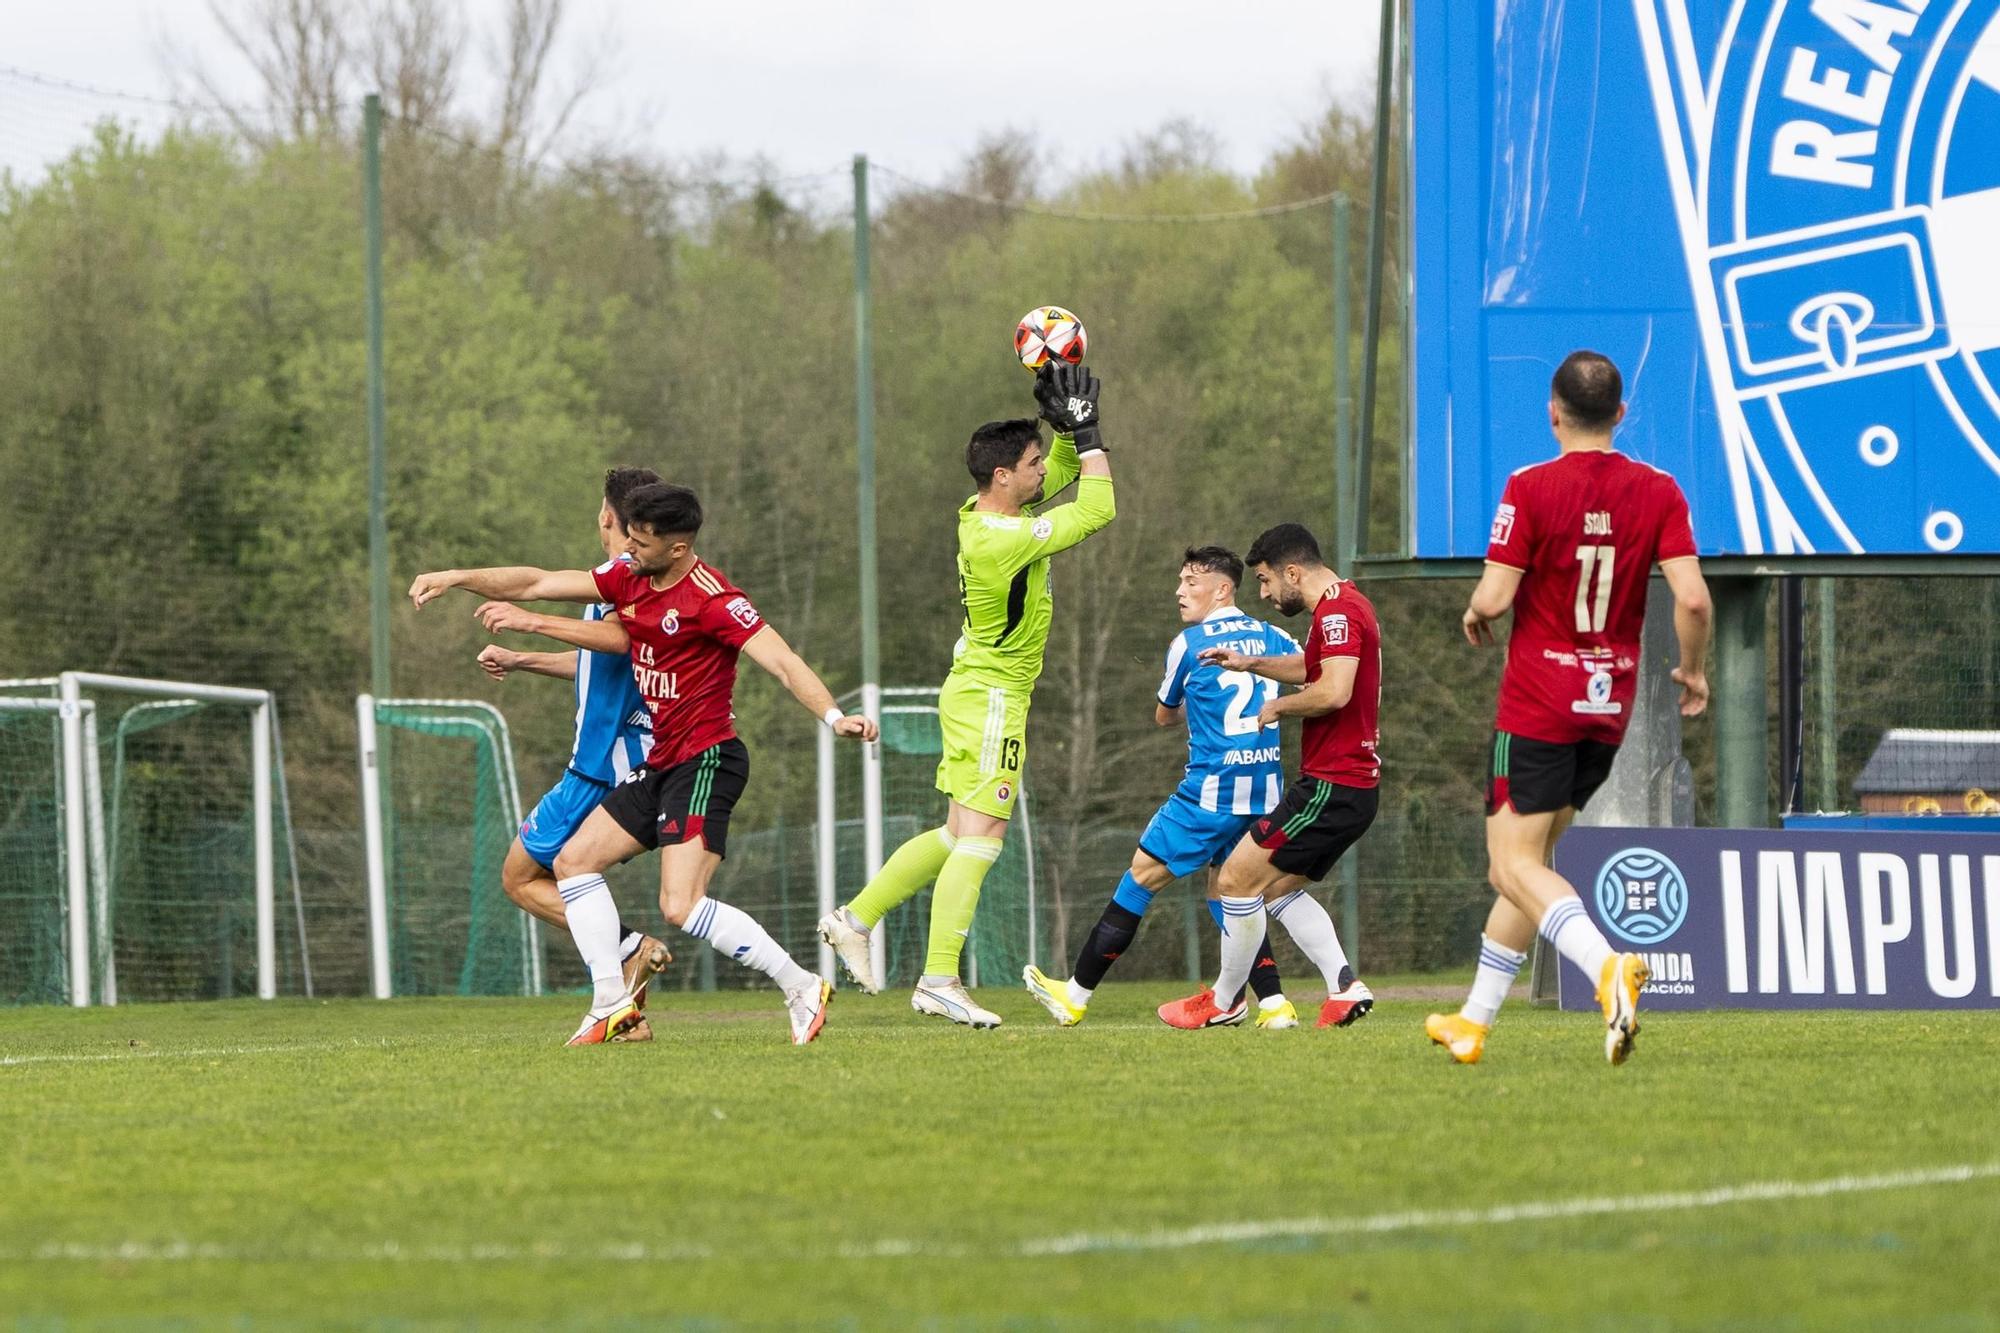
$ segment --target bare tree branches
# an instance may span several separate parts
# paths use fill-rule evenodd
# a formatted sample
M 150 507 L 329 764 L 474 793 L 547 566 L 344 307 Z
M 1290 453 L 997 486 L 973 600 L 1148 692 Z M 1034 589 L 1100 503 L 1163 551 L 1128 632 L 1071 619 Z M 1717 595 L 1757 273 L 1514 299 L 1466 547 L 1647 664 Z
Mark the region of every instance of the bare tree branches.
M 227 95 L 228 81 L 184 44 L 169 39 L 160 53 L 174 81 L 217 109 L 240 136 L 259 146 L 336 132 L 366 89 L 378 90 L 391 116 L 405 124 L 448 133 L 474 147 L 490 148 L 516 168 L 535 168 L 555 149 L 584 99 L 603 86 L 616 45 L 608 29 L 577 57 L 567 79 L 559 83 L 553 70 L 572 0 L 509 0 L 503 30 L 481 48 L 492 64 L 498 99 L 484 114 L 465 108 L 466 51 L 471 35 L 459 0 L 208 0 L 208 14 L 256 80 L 257 92 L 250 107 Z
M 339 125 L 351 49 L 346 35 L 355 14 L 350 0 L 209 0 L 208 12 L 226 40 L 255 74 L 261 94 L 251 106 L 227 95 L 223 79 L 188 48 L 170 38 L 163 41 L 161 55 L 176 83 L 216 108 L 239 136 L 260 147 L 282 139 L 305 139 L 331 131 Z
M 462 15 L 450 0 L 383 0 L 374 7 L 368 26 L 368 72 L 390 115 L 415 124 L 437 124 L 446 120 L 459 89 L 460 64 L 466 36 Z

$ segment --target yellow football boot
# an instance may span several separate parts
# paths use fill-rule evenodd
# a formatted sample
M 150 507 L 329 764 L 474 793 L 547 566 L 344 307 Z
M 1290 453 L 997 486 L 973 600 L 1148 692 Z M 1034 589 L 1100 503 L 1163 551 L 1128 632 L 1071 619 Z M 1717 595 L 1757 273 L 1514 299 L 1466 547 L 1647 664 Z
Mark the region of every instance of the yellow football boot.
M 1049 1013 L 1059 1027 L 1074 1026 L 1082 1021 L 1087 1011 L 1085 1007 L 1077 1007 L 1070 1002 L 1066 983 L 1049 977 L 1031 963 L 1023 969 L 1022 977 L 1025 987 Z
M 1613 1065 L 1622 1064 L 1635 1048 L 1640 993 L 1650 978 L 1650 967 L 1638 954 L 1620 953 L 1607 960 L 1601 972 L 1596 993 L 1607 1024 L 1605 1048 L 1607 1058 Z
M 639 1024 L 643 1017 L 635 1004 L 627 998 L 602 1015 L 594 1010 L 587 1013 L 575 1035 L 565 1045 L 572 1047 L 613 1042 Z
M 1260 1004 L 1255 1022 L 1257 1028 L 1268 1030 L 1284 1030 L 1298 1028 L 1299 1019 L 1296 1009 L 1288 999 L 1281 999 L 1280 1003 L 1267 1009 Z
M 1456 1063 L 1477 1064 L 1482 1056 L 1484 1043 L 1491 1030 L 1489 1025 L 1482 1025 L 1457 1014 L 1430 1014 L 1425 1021 L 1425 1032 L 1433 1043 L 1444 1047 Z

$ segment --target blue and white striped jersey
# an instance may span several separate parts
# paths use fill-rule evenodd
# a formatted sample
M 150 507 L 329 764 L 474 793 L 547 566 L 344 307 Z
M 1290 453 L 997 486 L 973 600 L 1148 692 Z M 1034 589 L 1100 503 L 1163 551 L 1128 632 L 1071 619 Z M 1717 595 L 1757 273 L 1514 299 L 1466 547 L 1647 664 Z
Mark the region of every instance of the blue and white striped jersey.
M 1278 804 L 1284 787 L 1279 726 L 1259 727 L 1257 716 L 1262 704 L 1278 695 L 1279 683 L 1247 672 L 1226 671 L 1197 659 L 1203 648 L 1224 647 L 1247 656 L 1286 656 L 1303 651 L 1288 632 L 1231 606 L 1215 612 L 1179 633 L 1169 645 L 1159 701 L 1169 708 L 1185 706 L 1189 738 L 1189 759 L 1179 793 L 1207 810 L 1247 815 L 1265 815 Z
M 620 783 L 633 768 L 643 764 L 653 739 L 649 710 L 635 683 L 628 655 L 578 650 L 575 686 L 577 728 L 568 767 L 586 777 L 607 784 Z M 589 621 L 603 620 L 613 609 L 606 604 L 586 605 L 582 618 Z

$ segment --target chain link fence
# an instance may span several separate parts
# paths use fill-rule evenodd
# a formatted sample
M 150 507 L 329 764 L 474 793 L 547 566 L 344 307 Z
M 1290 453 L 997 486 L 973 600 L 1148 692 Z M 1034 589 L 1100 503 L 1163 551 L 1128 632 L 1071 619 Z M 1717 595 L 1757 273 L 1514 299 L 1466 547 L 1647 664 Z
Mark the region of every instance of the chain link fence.
M 345 115 L 306 128 L 0 71 L 0 149 L 22 162 L 0 194 L 0 561 L 0 676 L 83 669 L 271 688 L 281 711 L 304 915 L 319 994 L 364 994 L 370 977 L 352 700 L 369 682 L 369 587 L 360 148 Z M 996 138 L 941 184 L 878 167 L 872 220 L 882 675 L 914 684 L 942 681 L 958 626 L 953 514 L 969 493 L 962 442 L 981 420 L 1030 414 L 1029 382 L 1008 351 L 1015 318 L 1050 301 L 1082 315 L 1105 393 L 1120 516 L 1108 531 L 1055 561 L 1056 624 L 1030 724 L 1037 918 L 1032 936 L 990 898 L 975 953 L 989 982 L 1029 952 L 1064 969 L 1183 763 L 1182 738 L 1150 721 L 1182 548 L 1213 541 L 1241 550 L 1268 524 L 1303 520 L 1332 549 L 1341 370 L 1360 366 L 1362 237 L 1336 248 L 1333 196 L 1368 191 L 1367 126 L 1336 108 L 1248 180 L 1225 172 L 1198 130 L 1169 129 L 1094 168 L 1060 177 L 1029 143 Z M 420 570 L 493 564 L 593 565 L 598 485 L 607 465 L 643 463 L 700 491 L 711 517 L 700 544 L 839 693 L 858 684 L 855 295 L 848 162 L 800 177 L 653 161 L 604 148 L 534 164 L 468 126 L 391 112 L 383 138 L 391 592 Z M 1383 814 L 1358 853 L 1360 959 L 1374 972 L 1464 965 L 1484 912 L 1481 776 L 1500 659 L 1458 641 L 1466 581 L 1364 581 L 1381 612 L 1386 648 Z M 1844 804 L 1888 727 L 1978 731 L 2000 725 L 1993 579 L 1842 579 L 1836 588 L 1830 790 Z M 814 724 L 774 682 L 745 665 L 736 706 L 755 766 L 718 885 L 800 958 L 813 952 Z M 563 770 L 574 704 L 559 682 L 482 677 L 472 599 L 391 613 L 392 693 L 492 701 L 509 719 L 529 805 Z M 0 935 L 28 950 L 49 932 L 39 881 L 51 778 L 36 721 L 10 717 L 0 729 Z M 1192 887 L 1163 897 L 1120 977 L 1185 977 L 1213 964 L 1213 935 Z M 1372 510 L 1396 509 L 1401 395 L 1383 389 Z M 658 924 L 653 861 L 612 877 L 628 918 Z M 886 841 L 934 818 L 916 753 Z M 741 984 L 683 940 L 668 985 Z M 1700 723 L 1688 729 L 1704 816 L 1713 786 L 1712 743 Z M 17 959 L 0 979 L 9 999 L 46 998 L 40 972 Z M 1380 383 L 1402 382 L 1402 327 L 1384 319 Z M 549 984 L 582 982 L 565 941 L 549 938 Z M 213 857 L 187 870 L 191 882 L 224 883 L 236 871 Z M 863 879 L 852 838 L 841 841 L 842 895 Z M 1818 705 L 1808 704 L 1808 793 L 1816 786 Z

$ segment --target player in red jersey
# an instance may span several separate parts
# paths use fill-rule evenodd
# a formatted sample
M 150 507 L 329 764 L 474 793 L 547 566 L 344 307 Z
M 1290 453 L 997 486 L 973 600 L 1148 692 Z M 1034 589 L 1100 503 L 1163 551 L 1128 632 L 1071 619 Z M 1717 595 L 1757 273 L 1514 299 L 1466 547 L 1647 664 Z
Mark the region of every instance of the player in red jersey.
M 783 991 L 794 1043 L 803 1045 L 819 1034 L 831 986 L 796 963 L 752 917 L 705 894 L 724 853 L 730 815 L 748 780 L 749 752 L 735 733 L 731 706 L 738 654 L 746 653 L 840 736 L 873 741 L 877 729 L 866 717 L 844 717 L 820 679 L 761 616 L 746 596 L 694 553 L 693 542 L 704 521 L 698 497 L 685 487 L 658 482 L 635 490 L 626 501 L 629 552 L 587 572 L 514 567 L 422 574 L 409 591 L 418 607 L 455 586 L 504 602 L 550 600 L 610 604 L 629 647 L 634 677 L 653 717 L 654 742 L 644 767 L 610 793 L 559 851 L 554 868 L 573 937 L 593 979 L 593 1003 L 571 1044 L 593 1044 L 614 1038 L 638 1018 L 618 960 L 617 911 L 603 877 L 606 870 L 652 848 L 661 850 L 661 911 L 668 921 L 736 961 L 766 973 Z
M 1461 1063 L 1476 1063 L 1502 999 L 1537 931 L 1595 982 L 1607 1025 L 1606 1058 L 1621 1064 L 1634 1047 L 1639 996 L 1650 974 L 1640 955 L 1614 952 L 1588 915 L 1572 885 L 1551 868 L 1556 843 L 1609 773 L 1635 699 L 1648 576 L 1657 562 L 1673 594 L 1681 664 L 1671 675 L 1681 685 L 1680 712 L 1690 718 L 1703 712 L 1709 695 L 1704 669 L 1712 608 L 1693 540 L 1687 501 L 1671 476 L 1613 450 L 1612 433 L 1624 416 L 1621 375 L 1608 357 L 1582 350 L 1566 358 L 1553 378 L 1548 420 L 1561 448 L 1556 459 L 1523 468 L 1510 476 L 1494 520 L 1484 573 L 1462 620 L 1472 645 L 1493 642 L 1491 623 L 1513 610 L 1489 767 L 1486 826 L 1490 881 L 1500 894 L 1488 918 L 1473 992 L 1459 1015 L 1430 1015 L 1426 1033 Z
M 1377 809 L 1381 637 L 1373 606 L 1357 587 L 1325 566 L 1315 539 L 1303 526 L 1287 523 L 1259 535 L 1244 559 L 1265 599 L 1288 617 L 1312 609 L 1303 654 L 1252 658 L 1221 647 L 1203 650 L 1201 660 L 1303 688 L 1265 703 L 1257 716 L 1260 727 L 1289 716 L 1304 718 L 1301 771 L 1276 808 L 1253 824 L 1222 866 L 1217 886 L 1224 919 L 1220 971 L 1215 986 L 1159 1008 L 1161 1020 L 1179 1028 L 1206 1028 L 1221 1012 L 1215 996 L 1234 997 L 1248 979 L 1270 919 L 1275 919 L 1323 974 L 1328 991 L 1317 1026 L 1347 1026 L 1372 1009 L 1372 992 L 1355 977 L 1328 913 L 1305 889 L 1324 876 L 1373 822 Z

